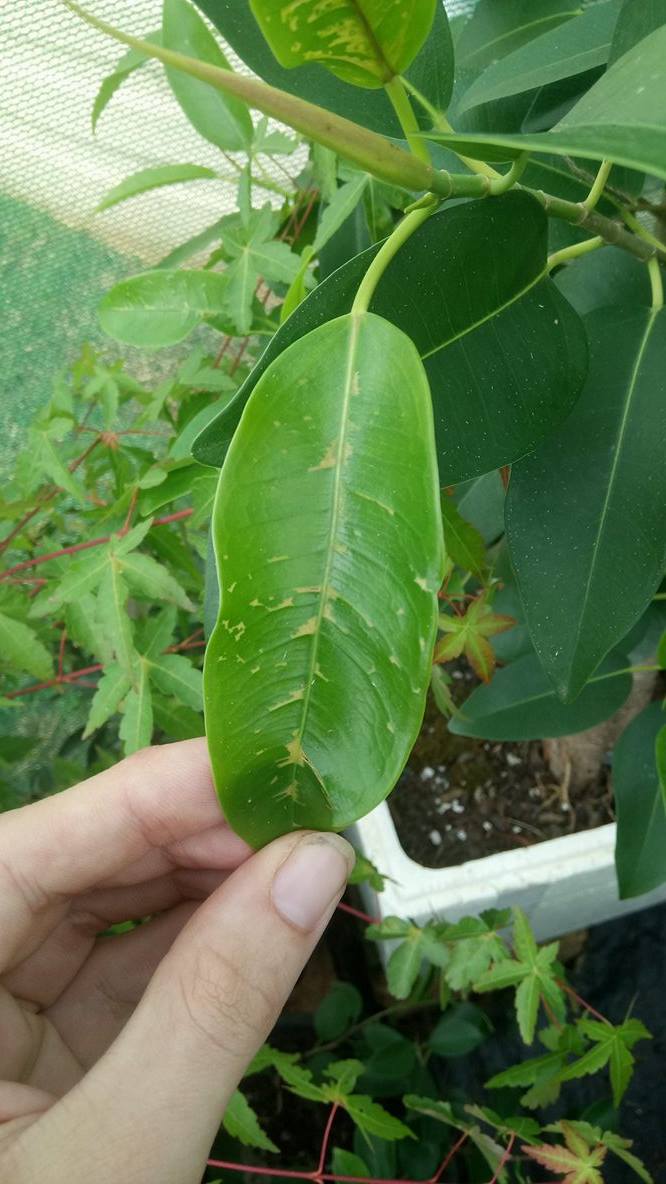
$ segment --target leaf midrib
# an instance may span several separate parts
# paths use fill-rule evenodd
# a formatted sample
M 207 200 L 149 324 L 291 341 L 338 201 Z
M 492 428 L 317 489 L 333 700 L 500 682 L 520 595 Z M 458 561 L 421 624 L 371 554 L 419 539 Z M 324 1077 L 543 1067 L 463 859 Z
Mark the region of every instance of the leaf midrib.
M 470 54 L 460 63 L 465 68 L 475 58 L 494 46 L 524 30 L 542 25 L 552 24 L 554 22 L 561 24 L 567 23 L 567 17 L 573 18 L 582 14 L 582 8 L 572 9 L 553 14 L 548 17 L 543 17 L 516 27 L 485 43 Z M 531 38 L 516 49 L 521 48 L 537 38 Z
M 351 322 L 348 343 L 348 352 L 338 440 L 338 447 L 333 478 L 332 502 L 328 533 L 326 556 L 313 637 L 299 725 L 295 735 L 302 750 L 314 682 L 323 623 L 334 559 L 334 541 L 337 536 L 342 498 L 342 473 L 348 428 L 354 363 L 360 331 L 361 317 L 350 314 Z M 325 793 L 325 788 L 322 778 L 306 756 L 308 767 L 312 770 Z
M 574 660 L 579 643 L 586 614 L 592 585 L 608 514 L 621 457 L 622 445 L 627 428 L 630 410 L 637 384 L 641 365 L 659 310 L 653 309 L 649 315 L 632 370 L 623 412 L 619 423 L 615 441 L 615 449 L 606 491 L 595 540 L 576 630 L 573 641 L 570 671 L 573 672 Z
M 495 307 L 485 315 L 476 321 L 472 322 L 462 330 L 427 351 L 420 354 L 423 363 L 429 358 L 490 321 L 518 301 L 540 282 L 548 277 L 548 269 L 545 265 L 540 272 L 522 288 L 515 293 L 502 304 Z

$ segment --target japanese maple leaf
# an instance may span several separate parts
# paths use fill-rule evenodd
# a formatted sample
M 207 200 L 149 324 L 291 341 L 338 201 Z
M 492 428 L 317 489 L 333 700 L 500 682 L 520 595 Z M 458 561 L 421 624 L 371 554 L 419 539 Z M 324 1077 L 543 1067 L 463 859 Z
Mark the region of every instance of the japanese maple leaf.
M 592 1147 L 579 1132 L 563 1121 L 560 1125 L 567 1146 L 542 1144 L 538 1146 L 523 1146 L 522 1150 L 528 1156 L 563 1178 L 559 1184 L 604 1184 L 600 1170 L 607 1153 L 606 1147 L 599 1143 Z
M 433 660 L 437 663 L 446 662 L 458 657 L 463 653 L 480 679 L 485 682 L 489 681 L 495 669 L 496 661 L 494 652 L 488 638 L 512 628 L 516 623 L 512 617 L 494 613 L 484 594 L 472 601 L 464 616 L 454 616 L 450 614 L 441 614 L 439 618 L 439 629 L 446 635 L 438 640 Z

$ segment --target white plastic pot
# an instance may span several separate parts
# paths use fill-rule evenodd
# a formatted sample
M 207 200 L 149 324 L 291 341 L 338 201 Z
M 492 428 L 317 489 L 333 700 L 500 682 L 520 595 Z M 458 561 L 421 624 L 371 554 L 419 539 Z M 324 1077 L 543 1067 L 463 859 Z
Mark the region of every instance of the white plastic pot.
M 644 896 L 623 901 L 619 900 L 614 867 L 615 824 L 607 825 L 441 869 L 428 868 L 415 862 L 403 850 L 387 805 L 383 803 L 353 827 L 351 838 L 357 848 L 389 879 L 381 895 L 364 885 L 363 892 L 368 912 L 377 917 L 392 915 L 408 918 L 419 924 L 436 917 L 453 921 L 488 909 L 518 905 L 526 912 L 538 940 L 549 939 L 666 901 L 666 885 Z

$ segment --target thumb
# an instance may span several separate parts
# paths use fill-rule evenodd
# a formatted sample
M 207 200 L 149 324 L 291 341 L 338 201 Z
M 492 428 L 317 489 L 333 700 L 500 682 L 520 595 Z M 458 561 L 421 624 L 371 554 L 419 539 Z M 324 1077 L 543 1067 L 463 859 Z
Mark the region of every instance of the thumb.
M 139 1006 L 118 1039 L 79 1085 L 32 1127 L 35 1179 L 48 1148 L 68 1148 L 67 1184 L 111 1184 L 121 1178 L 127 1184 L 197 1184 L 221 1117 L 249 1062 L 272 1029 L 293 986 L 320 937 L 344 889 L 353 861 L 353 849 L 339 836 L 328 833 L 304 832 L 282 837 L 249 859 L 197 910 L 159 966 Z

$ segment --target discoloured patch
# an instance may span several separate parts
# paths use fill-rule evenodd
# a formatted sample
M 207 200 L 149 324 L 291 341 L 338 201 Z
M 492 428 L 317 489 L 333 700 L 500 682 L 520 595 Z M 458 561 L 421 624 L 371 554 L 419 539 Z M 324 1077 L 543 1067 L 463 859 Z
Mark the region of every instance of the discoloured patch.
M 291 693 L 286 699 L 282 700 L 268 708 L 269 713 L 273 712 L 283 707 L 304 699 L 304 688 L 302 687 L 291 692 Z
M 361 391 L 360 386 L 360 376 L 358 371 L 354 371 L 352 375 L 351 386 L 351 392 L 352 396 L 356 396 L 360 395 Z
M 293 780 L 291 783 L 276 795 L 278 801 L 285 799 L 291 800 L 294 802 L 300 802 L 297 783 Z
M 334 440 L 328 447 L 321 460 L 315 465 L 309 467 L 308 472 L 314 472 L 327 469 L 334 468 L 337 463 L 338 457 L 338 441 Z
M 227 590 L 228 593 L 233 593 L 237 585 L 237 581 L 234 581 L 232 584 L 228 585 Z
M 318 617 L 312 617 L 299 626 L 291 635 L 292 638 L 297 638 L 303 636 L 315 635 Z
M 321 585 L 311 585 L 309 586 L 302 586 L 295 588 L 295 593 L 300 595 L 301 594 L 310 594 L 310 593 L 319 595 L 322 590 Z
M 289 556 L 285 554 L 286 555 L 278 555 L 270 557 L 267 561 L 267 563 L 271 564 L 284 561 L 289 559 Z
M 394 734 L 395 734 L 395 728 L 394 724 L 390 721 L 388 721 L 386 726 L 389 733 Z
M 326 683 L 330 681 L 323 672 L 320 667 L 318 663 L 315 666 L 314 675 Z
M 268 609 L 269 612 L 276 612 L 286 608 L 294 606 L 294 602 L 293 597 L 288 597 L 278 604 L 274 606 L 269 606 Z
M 427 579 L 423 577 L 416 577 L 414 581 L 416 585 L 425 591 L 430 591 L 429 583 Z
M 368 494 L 359 490 L 354 490 L 355 495 L 370 503 L 375 505 L 390 516 L 392 517 L 396 514 L 394 508 L 373 495 Z
M 392 654 L 389 657 L 390 663 L 399 669 L 401 668 L 401 664 L 399 660 L 396 655 Z
M 284 767 L 290 765 L 297 765 L 302 766 L 306 764 L 306 759 L 298 732 L 296 732 L 293 739 L 285 745 L 286 749 L 287 755 L 277 762 L 278 767 Z

